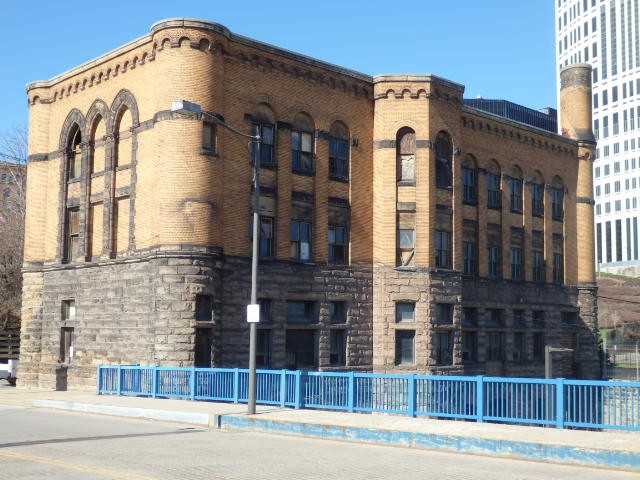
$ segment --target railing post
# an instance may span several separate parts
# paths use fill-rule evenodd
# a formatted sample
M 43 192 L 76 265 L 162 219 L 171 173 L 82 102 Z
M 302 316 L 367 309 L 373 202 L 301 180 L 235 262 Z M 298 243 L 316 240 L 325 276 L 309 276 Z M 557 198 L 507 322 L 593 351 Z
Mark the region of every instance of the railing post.
M 348 389 L 347 406 L 349 412 L 354 412 L 355 408 L 355 372 L 351 371 L 348 375 Z
M 101 394 L 102 386 L 102 367 L 100 364 L 98 367 L 97 392 L 97 396 Z
M 564 383 L 564 378 L 558 378 L 555 380 L 556 388 L 556 428 L 562 429 L 564 428 L 565 414 L 565 406 Z
M 284 369 L 281 371 L 280 378 L 280 406 L 284 408 L 286 404 L 287 388 L 287 371 L 288 370 Z
M 191 369 L 190 386 L 190 398 L 191 400 L 195 400 L 196 388 L 196 368 L 194 365 Z
M 416 375 L 411 373 L 408 377 L 408 390 L 407 394 L 408 398 L 407 397 L 408 403 L 408 414 L 411 418 L 415 417 L 416 399 Z
M 484 376 L 480 375 L 476 377 L 476 421 L 479 423 L 483 423 L 484 409 L 484 380 L 483 382 Z
M 159 366 L 155 365 L 152 370 L 152 398 L 156 398 L 157 394 L 158 382 L 157 383 L 158 371 L 158 367 Z
M 235 367 L 234 371 L 233 384 L 233 402 L 238 404 L 239 400 L 239 369 Z
M 302 372 L 299 370 L 295 370 L 295 391 L 294 408 L 299 410 L 302 406 Z
M 117 386 L 117 395 L 121 395 L 122 393 L 122 369 L 121 365 L 118 365 L 117 370 L 118 379 Z

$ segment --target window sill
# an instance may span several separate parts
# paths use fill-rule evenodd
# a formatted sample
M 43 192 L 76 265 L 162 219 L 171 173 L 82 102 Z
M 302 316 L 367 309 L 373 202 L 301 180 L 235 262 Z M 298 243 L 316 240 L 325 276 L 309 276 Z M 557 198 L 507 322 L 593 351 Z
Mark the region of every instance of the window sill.
M 311 177 L 315 175 L 315 172 L 313 171 L 300 170 L 292 169 L 292 173 L 294 174 Z
M 333 175 L 329 175 L 329 180 L 345 183 L 349 183 L 349 178 L 347 177 Z
M 510 212 L 514 214 L 522 215 L 524 213 L 522 212 L 524 211 L 520 210 L 511 209 Z
M 75 178 L 68 179 L 67 182 L 69 184 L 74 183 L 78 183 L 82 180 L 81 179 L 80 177 L 73 177 Z
M 561 224 L 564 220 L 564 218 L 562 217 L 552 217 L 552 220 L 554 221 L 561 222 Z
M 127 165 L 117 166 L 115 167 L 115 171 L 120 171 L 127 170 L 131 169 L 131 164 L 125 164 Z
M 450 192 L 453 192 L 453 187 L 450 185 L 445 186 L 441 185 L 436 185 L 436 188 L 443 190 L 446 190 Z
M 417 271 L 417 267 L 413 266 L 397 266 L 393 268 L 397 271 L 411 272 L 415 272 Z
M 487 205 L 487 209 L 495 210 L 499 210 L 498 211 L 502 209 L 501 205 Z
M 217 158 L 219 157 L 217 151 L 210 149 L 203 148 L 200 150 L 200 154 Z
M 397 183 L 398 186 L 412 186 L 412 187 L 416 186 L 416 184 L 415 180 L 398 180 Z
M 473 206 L 477 206 L 478 204 L 477 200 L 464 200 L 464 198 L 462 203 L 465 205 Z
M 532 217 L 537 218 L 544 218 L 544 214 L 538 213 L 532 213 Z
M 266 163 L 260 163 L 260 168 L 262 168 L 270 170 L 276 170 L 278 169 L 278 165 L 275 163 L 270 163 L 264 164 Z

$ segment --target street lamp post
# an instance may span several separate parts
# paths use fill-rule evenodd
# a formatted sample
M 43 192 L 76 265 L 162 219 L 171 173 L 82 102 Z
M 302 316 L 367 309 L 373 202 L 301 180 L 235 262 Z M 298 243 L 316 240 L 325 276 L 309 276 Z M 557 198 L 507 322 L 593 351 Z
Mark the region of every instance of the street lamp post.
M 253 229 L 251 275 L 251 296 L 247 311 L 247 320 L 250 326 L 249 376 L 248 389 L 248 414 L 255 414 L 256 408 L 256 359 L 257 325 L 259 318 L 259 308 L 257 300 L 257 273 L 259 249 L 259 216 L 260 194 L 260 157 L 261 137 L 258 131 L 253 135 L 249 135 L 234 128 L 227 124 L 218 116 L 212 113 L 203 111 L 199 104 L 181 100 L 172 103 L 171 111 L 184 114 L 188 114 L 207 117 L 214 123 L 223 127 L 237 135 L 251 140 L 254 167 L 253 190 Z

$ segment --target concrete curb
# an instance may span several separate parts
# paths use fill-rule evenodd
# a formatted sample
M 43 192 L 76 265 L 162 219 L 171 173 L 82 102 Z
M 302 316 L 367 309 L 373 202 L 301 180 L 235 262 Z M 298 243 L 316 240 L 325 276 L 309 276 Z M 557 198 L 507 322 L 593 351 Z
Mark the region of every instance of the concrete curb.
M 248 430 L 273 433 L 278 433 L 328 439 L 360 442 L 365 443 L 398 446 L 507 457 L 584 466 L 603 467 L 640 471 L 640 455 L 631 452 L 601 449 L 588 449 L 570 446 L 469 437 L 376 429 L 295 422 L 277 421 L 257 418 L 228 415 L 220 415 L 217 420 L 220 428 L 231 430 Z
M 216 416 L 202 413 L 172 411 L 131 407 L 123 407 L 106 405 L 50 400 L 35 400 L 32 404 L 36 407 L 66 410 L 88 413 L 100 414 L 163 421 L 184 423 L 207 427 L 213 427 L 217 425 Z

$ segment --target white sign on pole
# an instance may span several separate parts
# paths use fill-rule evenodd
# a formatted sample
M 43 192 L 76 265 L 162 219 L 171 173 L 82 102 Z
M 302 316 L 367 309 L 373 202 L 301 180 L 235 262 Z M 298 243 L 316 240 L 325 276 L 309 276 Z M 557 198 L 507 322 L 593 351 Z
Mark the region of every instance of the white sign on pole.
M 259 304 L 248 304 L 247 307 L 247 322 L 252 323 L 257 323 L 261 320 L 259 318 L 260 316 L 260 308 Z

